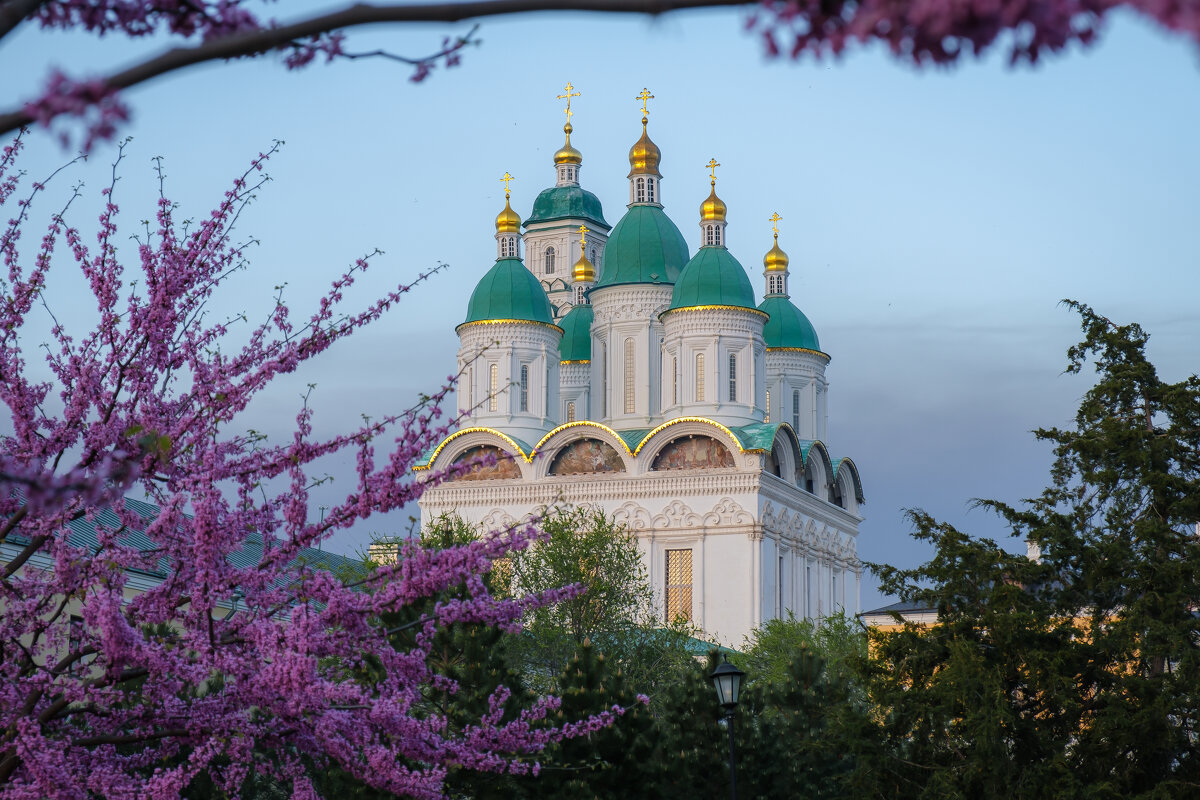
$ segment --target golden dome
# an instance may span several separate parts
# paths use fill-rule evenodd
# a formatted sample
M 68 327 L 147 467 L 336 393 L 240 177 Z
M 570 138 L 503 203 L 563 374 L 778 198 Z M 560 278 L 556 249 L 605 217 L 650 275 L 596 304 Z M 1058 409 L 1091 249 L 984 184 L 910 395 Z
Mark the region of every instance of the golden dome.
M 521 219 L 517 213 L 511 207 L 509 200 L 508 194 L 506 191 L 506 203 L 505 207 L 496 218 L 496 229 L 497 233 L 516 233 L 520 231 Z
M 765 255 L 763 259 L 763 263 L 766 271 L 771 272 L 786 272 L 789 264 L 789 256 L 779 247 L 776 233 L 774 245 Z
M 726 218 L 727 208 L 724 202 L 715 194 L 715 181 L 713 181 L 709 197 L 700 205 L 701 222 L 712 221 L 726 222 Z
M 554 154 L 554 162 L 556 165 L 566 163 L 581 164 L 582 160 L 582 154 L 570 144 L 570 136 L 573 131 L 573 126 L 568 122 L 564 127 L 564 131 L 566 135 L 566 141 L 563 147 Z
M 641 138 L 632 146 L 629 152 L 629 160 L 631 168 L 629 175 L 646 174 L 660 176 L 659 169 L 661 154 L 659 149 L 648 136 L 646 128 L 648 120 L 646 116 L 642 118 L 643 130 Z
M 594 265 L 581 253 L 579 260 L 573 265 L 573 278 L 575 282 L 581 282 L 594 283 L 596 278 L 596 273 Z

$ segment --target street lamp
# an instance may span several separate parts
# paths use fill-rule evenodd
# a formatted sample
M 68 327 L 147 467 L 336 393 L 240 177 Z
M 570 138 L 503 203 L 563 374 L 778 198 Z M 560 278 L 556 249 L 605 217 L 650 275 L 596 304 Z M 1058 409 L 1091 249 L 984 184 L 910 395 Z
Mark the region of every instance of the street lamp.
M 731 800 L 736 800 L 736 783 L 735 750 L 733 727 L 733 720 L 739 697 L 741 686 L 745 673 L 729 663 L 725 655 L 725 660 L 719 664 L 710 676 L 718 695 L 719 703 L 725 711 L 726 726 L 729 733 L 729 753 Z

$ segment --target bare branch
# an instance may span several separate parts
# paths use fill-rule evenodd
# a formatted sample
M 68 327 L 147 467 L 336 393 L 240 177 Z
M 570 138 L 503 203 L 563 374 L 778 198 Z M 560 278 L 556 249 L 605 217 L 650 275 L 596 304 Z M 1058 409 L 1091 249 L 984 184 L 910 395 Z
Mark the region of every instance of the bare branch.
M 722 0 L 564 0 L 548 2 L 537 0 L 481 0 L 472 2 L 419 5 L 374 5 L 361 3 L 287 25 L 214 39 L 192 47 L 177 47 L 102 79 L 103 86 L 110 90 L 126 89 L 180 69 L 210 61 L 260 55 L 289 45 L 294 42 L 338 30 L 381 23 L 454 23 L 483 17 L 545 11 L 584 11 L 657 15 L 671 11 L 692 8 L 724 7 L 749 4 Z M 0 136 L 35 121 L 22 107 L 0 114 Z
M 0 39 L 2 39 L 37 10 L 49 0 L 11 0 L 11 2 L 0 2 Z

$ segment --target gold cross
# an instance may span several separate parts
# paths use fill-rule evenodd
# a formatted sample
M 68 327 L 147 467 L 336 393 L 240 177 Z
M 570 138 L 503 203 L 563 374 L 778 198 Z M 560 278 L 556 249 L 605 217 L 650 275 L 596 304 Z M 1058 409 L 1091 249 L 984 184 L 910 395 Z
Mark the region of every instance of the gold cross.
M 564 88 L 565 93 L 557 96 L 557 99 L 566 99 L 567 103 L 565 111 L 568 124 L 573 113 L 570 108 L 571 98 L 581 96 L 580 92 L 574 91 L 575 88 L 569 81 Z
M 772 224 L 774 235 L 777 240 L 779 230 L 778 227 L 778 222 L 783 219 L 777 212 L 774 212 L 772 216 L 768 219 Z
M 642 92 L 637 95 L 635 99 L 641 100 L 641 106 L 644 116 L 648 116 L 647 100 L 655 98 L 646 88 L 643 88 Z
M 709 163 L 704 165 L 710 169 L 710 177 L 713 185 L 715 186 L 715 168 L 721 166 L 716 160 L 711 158 Z
M 581 225 L 578 230 L 581 238 L 580 241 L 581 257 L 585 254 L 586 243 L 585 236 L 590 230 L 585 225 Z
M 516 178 L 510 174 L 506 171 L 505 175 L 500 179 L 505 185 L 506 198 L 508 198 L 510 195 L 509 183 Z

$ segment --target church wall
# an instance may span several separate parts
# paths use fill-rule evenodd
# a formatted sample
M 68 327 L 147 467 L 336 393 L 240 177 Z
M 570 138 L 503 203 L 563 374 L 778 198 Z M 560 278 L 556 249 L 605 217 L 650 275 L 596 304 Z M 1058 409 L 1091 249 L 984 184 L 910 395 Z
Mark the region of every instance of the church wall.
M 672 286 L 638 284 L 596 288 L 592 291 L 591 300 L 594 312 L 592 358 L 592 384 L 596 399 L 593 415 L 608 425 L 621 429 L 653 427 L 660 416 L 662 324 L 656 318 L 670 301 Z M 626 380 L 626 343 L 632 339 L 633 366 L 631 382 Z M 627 385 L 631 393 L 632 411 L 626 411 Z

